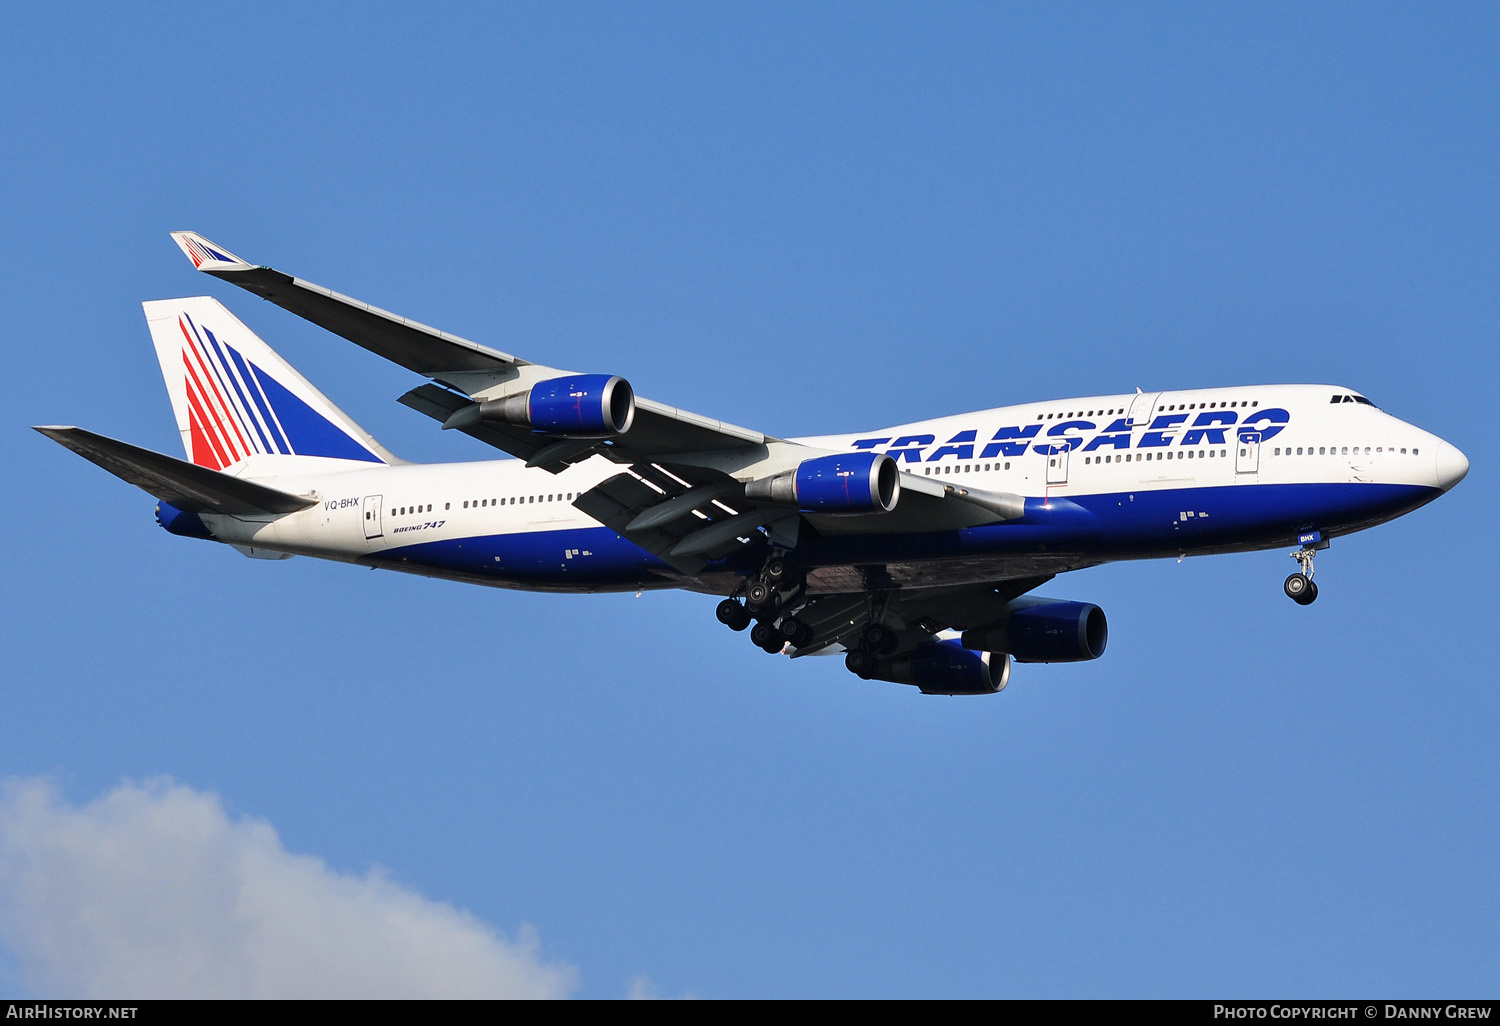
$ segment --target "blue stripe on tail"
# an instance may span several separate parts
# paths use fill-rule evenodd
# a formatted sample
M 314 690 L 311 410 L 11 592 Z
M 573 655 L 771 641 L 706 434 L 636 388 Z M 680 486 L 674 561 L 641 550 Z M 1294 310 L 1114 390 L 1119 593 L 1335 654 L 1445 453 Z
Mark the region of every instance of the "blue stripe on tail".
M 247 361 L 261 389 L 274 410 L 294 454 L 308 456 L 316 456 L 381 463 L 381 459 L 350 436 L 341 428 L 318 413 L 252 362 Z

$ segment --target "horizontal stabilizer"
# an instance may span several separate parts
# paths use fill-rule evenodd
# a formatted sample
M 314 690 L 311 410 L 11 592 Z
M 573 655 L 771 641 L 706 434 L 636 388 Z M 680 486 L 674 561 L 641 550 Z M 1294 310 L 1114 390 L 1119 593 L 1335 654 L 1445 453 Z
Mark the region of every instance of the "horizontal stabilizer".
M 184 512 L 239 515 L 291 513 L 315 505 L 318 500 L 284 492 L 72 426 L 37 426 L 36 430 L 113 474 Z

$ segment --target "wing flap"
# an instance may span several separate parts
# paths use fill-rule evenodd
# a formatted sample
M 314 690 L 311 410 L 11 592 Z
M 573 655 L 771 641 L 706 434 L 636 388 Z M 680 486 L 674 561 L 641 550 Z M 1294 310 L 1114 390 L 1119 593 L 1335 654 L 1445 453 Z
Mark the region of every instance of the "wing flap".
M 36 426 L 36 430 L 116 476 L 181 510 L 194 513 L 218 513 L 234 515 L 291 513 L 315 505 L 318 500 L 284 492 L 72 426 Z

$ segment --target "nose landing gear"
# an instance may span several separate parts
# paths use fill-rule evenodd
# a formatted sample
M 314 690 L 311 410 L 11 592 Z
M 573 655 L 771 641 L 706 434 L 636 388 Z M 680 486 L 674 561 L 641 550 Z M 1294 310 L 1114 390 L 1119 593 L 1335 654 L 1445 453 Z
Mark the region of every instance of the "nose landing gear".
M 1300 549 L 1291 553 L 1291 557 L 1297 560 L 1301 570 L 1287 577 L 1284 583 L 1284 592 L 1291 599 L 1301 605 L 1309 605 L 1318 597 L 1318 588 L 1312 579 L 1314 575 L 1314 560 L 1315 552 L 1330 547 L 1330 542 L 1321 538 L 1317 531 L 1302 537 L 1303 544 Z

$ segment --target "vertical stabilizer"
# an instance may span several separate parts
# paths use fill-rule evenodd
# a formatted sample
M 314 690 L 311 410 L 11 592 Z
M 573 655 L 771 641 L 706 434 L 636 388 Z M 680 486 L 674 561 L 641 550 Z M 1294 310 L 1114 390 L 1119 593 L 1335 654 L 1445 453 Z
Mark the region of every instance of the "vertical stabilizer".
M 143 306 L 188 459 L 196 465 L 222 471 L 254 455 L 293 455 L 378 463 L 399 461 L 212 297 L 148 301 Z

